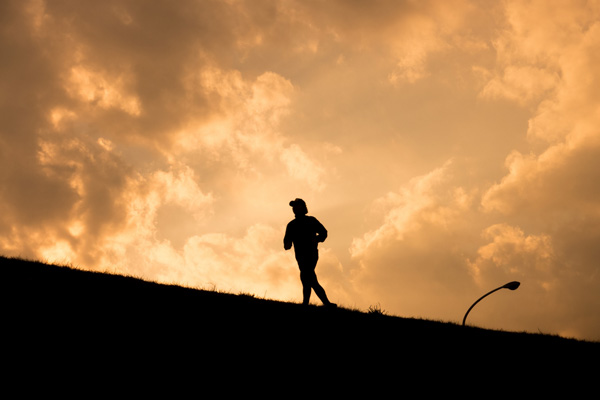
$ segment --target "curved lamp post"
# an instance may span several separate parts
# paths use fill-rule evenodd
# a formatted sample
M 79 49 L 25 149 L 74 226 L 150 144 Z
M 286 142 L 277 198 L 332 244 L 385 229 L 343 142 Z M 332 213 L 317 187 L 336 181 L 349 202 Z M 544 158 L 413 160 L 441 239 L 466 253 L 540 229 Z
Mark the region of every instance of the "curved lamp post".
M 464 327 L 467 316 L 473 307 L 480 301 L 487 296 L 501 289 L 505 288 L 511 290 L 515 290 L 520 286 L 520 282 L 516 281 L 512 281 L 491 291 L 487 293 L 481 297 L 474 303 L 473 303 L 464 316 L 462 326 L 463 324 Z

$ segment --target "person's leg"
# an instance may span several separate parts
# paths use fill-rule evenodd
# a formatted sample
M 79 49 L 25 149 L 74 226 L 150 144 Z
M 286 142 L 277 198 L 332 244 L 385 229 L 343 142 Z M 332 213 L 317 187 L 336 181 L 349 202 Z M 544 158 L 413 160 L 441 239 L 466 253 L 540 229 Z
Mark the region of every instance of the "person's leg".
M 310 271 L 308 272 L 301 270 L 300 273 L 300 277 L 302 285 L 303 293 L 303 304 L 308 306 L 310 298 L 312 289 L 312 283 Z
M 303 304 L 308 305 L 310 298 L 313 285 L 313 280 L 315 280 L 316 276 L 314 272 L 318 259 L 318 252 L 314 251 L 308 251 L 300 253 L 296 252 L 296 257 L 300 271 L 300 279 L 302 284 L 303 296 Z
M 313 274 L 314 278 L 312 280 L 312 287 L 316 294 L 322 302 L 322 303 L 326 305 L 330 304 L 330 302 L 327 297 L 326 293 L 324 289 L 319 283 L 315 273 L 313 270 Z
M 318 297 L 324 305 L 329 305 L 333 304 L 328 300 L 326 293 L 324 289 L 319 283 L 314 269 L 310 269 L 301 271 L 301 279 L 303 286 L 304 300 L 303 304 L 307 304 L 310 298 L 311 292 L 311 288 L 313 289 Z

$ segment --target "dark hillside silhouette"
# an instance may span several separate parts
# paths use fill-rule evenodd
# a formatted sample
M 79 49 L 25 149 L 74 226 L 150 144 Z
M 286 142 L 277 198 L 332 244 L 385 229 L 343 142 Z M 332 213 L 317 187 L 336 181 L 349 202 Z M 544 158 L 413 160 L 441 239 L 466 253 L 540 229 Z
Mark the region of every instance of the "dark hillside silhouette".
M 446 390 L 449 384 L 460 386 L 464 380 L 476 376 L 490 383 L 524 378 L 532 385 L 542 373 L 545 381 L 550 376 L 574 374 L 581 380 L 586 373 L 596 373 L 587 366 L 589 362 L 595 364 L 600 353 L 600 344 L 546 335 L 496 331 L 420 319 L 404 318 L 340 308 L 336 309 L 261 299 L 248 295 L 237 295 L 158 284 L 134 278 L 86 271 L 36 262 L 0 257 L 4 361 L 17 371 L 29 370 L 33 367 L 62 374 L 102 374 L 107 385 L 119 373 L 132 379 L 151 372 L 192 374 L 200 388 L 209 384 L 211 379 L 227 379 L 233 385 L 241 379 L 250 379 L 261 385 L 272 385 L 278 378 L 301 383 L 305 374 L 320 376 L 329 388 L 339 393 L 373 385 L 373 389 L 403 388 L 407 385 L 420 385 L 419 390 L 436 390 L 422 387 L 425 382 L 436 383 L 438 389 Z

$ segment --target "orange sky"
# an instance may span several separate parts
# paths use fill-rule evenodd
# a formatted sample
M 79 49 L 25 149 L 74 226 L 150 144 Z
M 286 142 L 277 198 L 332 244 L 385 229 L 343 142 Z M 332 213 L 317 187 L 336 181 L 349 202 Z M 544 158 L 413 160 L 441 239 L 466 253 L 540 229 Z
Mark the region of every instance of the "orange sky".
M 488 328 L 548 333 L 600 341 L 600 73 L 600 1 L 567 0 L 511 1 L 292 1 L 158 1 L 82 1 L 36 0 L 0 2 L 0 253 L 137 276 L 145 279 L 300 302 L 301 288 L 293 253 L 282 250 L 283 231 L 293 215 L 287 202 L 301 196 L 330 233 L 321 247 L 317 273 L 330 298 L 346 308 L 377 306 L 392 315 L 460 322 L 469 306 L 483 294 L 514 279 L 522 282 L 518 291 L 499 291 L 470 311 L 468 323 Z

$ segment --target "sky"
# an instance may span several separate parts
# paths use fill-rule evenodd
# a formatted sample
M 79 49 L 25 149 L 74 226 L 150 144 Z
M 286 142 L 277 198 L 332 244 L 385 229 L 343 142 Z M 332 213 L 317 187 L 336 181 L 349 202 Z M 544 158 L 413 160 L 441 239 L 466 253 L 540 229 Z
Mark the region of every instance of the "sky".
M 193 287 L 296 302 L 303 298 L 294 252 L 282 249 L 285 226 L 294 217 L 288 202 L 299 197 L 330 232 L 321 246 L 317 274 L 330 299 L 342 306 L 364 310 L 374 306 L 389 315 L 461 323 L 468 308 L 482 295 L 513 280 L 522 283 L 516 291 L 500 290 L 471 309 L 466 323 L 484 328 L 549 334 L 600 341 L 600 0 L 371 0 L 186 0 L 174 1 L 0 0 L 0 255 L 33 259 Z

